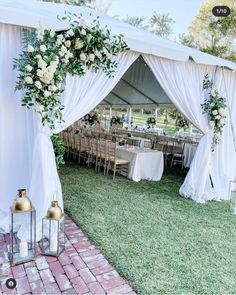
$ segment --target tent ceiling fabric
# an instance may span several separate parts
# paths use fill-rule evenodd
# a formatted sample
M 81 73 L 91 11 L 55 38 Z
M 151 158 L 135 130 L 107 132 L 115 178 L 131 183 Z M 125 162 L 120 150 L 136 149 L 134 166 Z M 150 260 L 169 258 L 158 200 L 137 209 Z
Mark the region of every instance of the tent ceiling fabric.
M 150 69 L 145 62 L 142 57 L 139 57 L 131 66 L 111 92 L 100 104 L 106 106 L 141 106 L 145 105 L 146 107 L 149 106 L 167 104 L 173 104 L 169 98 L 164 91 Z
M 65 11 L 70 11 L 77 14 L 82 14 L 87 19 L 93 19 L 98 16 L 100 17 L 101 24 L 109 26 L 114 34 L 123 34 L 127 43 L 131 50 L 146 54 L 150 54 L 169 59 L 181 61 L 187 61 L 191 59 L 200 64 L 224 66 L 230 69 L 236 69 L 236 64 L 232 62 L 213 56 L 168 40 L 163 39 L 158 37 L 153 34 L 143 30 L 138 29 L 130 25 L 105 15 L 99 13 L 89 8 L 70 5 L 30 0 L 0 0 L 0 23 L 11 24 L 27 27 L 35 28 L 42 27 L 58 31 L 68 29 L 68 24 L 57 19 L 58 15 L 63 16 Z

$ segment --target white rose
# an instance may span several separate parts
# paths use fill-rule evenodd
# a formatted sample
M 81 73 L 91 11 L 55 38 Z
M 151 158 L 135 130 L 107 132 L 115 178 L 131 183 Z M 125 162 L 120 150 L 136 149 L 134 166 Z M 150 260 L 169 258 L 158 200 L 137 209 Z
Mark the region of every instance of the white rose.
M 70 61 L 66 58 L 63 58 L 62 61 L 63 63 L 68 64 L 69 62 Z
M 82 41 L 81 41 L 78 37 L 75 42 L 75 49 L 81 49 L 84 45 Z
M 43 95 L 44 93 L 44 97 L 49 97 L 51 94 L 52 93 L 48 91 L 44 91 Z
M 64 55 L 65 54 L 61 51 L 58 52 L 58 53 L 60 57 L 63 57 Z
M 36 111 L 38 112 L 42 112 L 44 110 L 44 106 L 43 106 L 39 104 L 35 104 L 35 106 L 34 106 Z
M 42 56 L 38 54 L 36 55 L 36 59 L 42 59 Z
M 222 116 L 218 115 L 214 117 L 218 120 L 222 119 L 221 118 L 221 117 Z
M 215 116 L 219 113 L 217 112 L 219 111 L 215 110 L 211 113 Z
M 71 42 L 72 41 L 69 40 L 65 41 L 65 45 L 66 47 L 70 47 L 71 46 Z
M 60 51 L 64 53 L 64 55 L 67 51 L 67 48 L 63 45 L 62 44 Z
M 85 61 L 86 59 L 86 54 L 85 53 L 81 53 L 79 57 L 80 57 L 80 60 Z
M 73 53 L 72 53 L 69 51 L 68 51 L 65 57 L 66 58 L 68 59 L 73 57 Z
M 50 85 L 48 88 L 49 91 L 54 91 L 52 92 L 57 91 L 58 88 L 54 85 Z
M 225 116 L 226 114 L 226 113 L 225 109 L 221 108 L 219 109 L 219 113 L 221 116 Z
M 93 54 L 89 54 L 89 60 L 93 62 L 95 58 L 95 55 Z
M 45 73 L 41 70 L 39 69 L 36 71 L 37 75 L 37 76 L 42 77 L 44 74 Z
M 41 52 L 45 52 L 47 48 L 45 45 L 40 45 L 40 50 Z
M 56 42 L 56 46 L 60 47 L 59 46 L 63 43 L 62 42 L 61 40 L 57 40 Z
M 31 65 L 26 65 L 25 68 L 28 72 L 31 72 L 33 68 L 32 67 Z
M 219 122 L 220 122 L 220 123 L 222 127 L 225 123 L 225 119 L 221 118 Z
M 34 52 L 34 47 L 30 45 L 27 46 L 27 51 L 30 52 Z
M 215 124 L 214 121 L 210 121 L 210 123 L 209 123 L 212 128 L 216 125 Z
M 57 36 L 57 40 L 63 41 L 64 37 L 62 34 L 61 34 Z
M 54 30 L 50 30 L 50 36 L 51 38 L 55 36 L 55 31 Z
M 47 63 L 42 59 L 41 58 L 38 62 L 38 67 L 42 69 L 46 68 L 47 67 Z
M 71 29 L 67 31 L 66 35 L 69 36 L 74 36 L 74 31 Z
M 35 86 L 39 89 L 43 88 L 42 87 L 42 85 L 40 81 L 36 81 L 35 84 Z
M 33 79 L 31 77 L 27 76 L 24 78 L 24 81 L 28 84 L 33 84 Z
M 86 35 L 86 31 L 83 29 L 82 28 L 81 33 L 82 35 Z

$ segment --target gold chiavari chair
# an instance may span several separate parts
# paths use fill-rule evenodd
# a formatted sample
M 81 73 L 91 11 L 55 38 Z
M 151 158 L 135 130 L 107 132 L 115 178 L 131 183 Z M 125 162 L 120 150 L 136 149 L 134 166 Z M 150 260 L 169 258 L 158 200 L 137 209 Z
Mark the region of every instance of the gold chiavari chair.
M 108 162 L 107 145 L 108 145 L 107 142 L 109 141 L 102 139 L 98 142 L 98 171 L 100 171 L 100 167 L 103 166 L 104 170 L 104 175 L 106 174 L 107 160 Z
M 172 157 L 171 163 L 171 167 L 175 164 L 181 164 L 182 169 L 183 168 L 184 162 L 184 144 L 183 142 L 177 143 L 179 142 L 174 142 Z
M 117 144 L 114 142 L 109 141 L 108 144 L 108 160 L 106 176 L 108 174 L 109 170 L 113 170 L 113 181 L 115 178 L 116 172 L 120 170 L 124 167 L 128 170 L 128 167 L 129 161 L 125 159 L 119 158 L 117 156 Z

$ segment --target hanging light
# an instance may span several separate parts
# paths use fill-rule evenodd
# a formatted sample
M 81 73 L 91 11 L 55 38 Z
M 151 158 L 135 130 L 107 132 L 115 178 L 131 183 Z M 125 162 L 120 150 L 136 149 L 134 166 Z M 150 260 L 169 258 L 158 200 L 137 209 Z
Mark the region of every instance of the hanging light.
M 14 265 L 25 262 L 30 261 L 34 259 L 36 255 L 36 211 L 32 205 L 31 200 L 27 197 L 25 189 L 19 189 L 17 197 L 14 201 L 13 205 L 10 208 L 10 244 L 9 259 L 11 264 Z M 17 234 L 21 226 L 23 226 L 24 230 L 22 234 L 23 237 L 20 240 Z

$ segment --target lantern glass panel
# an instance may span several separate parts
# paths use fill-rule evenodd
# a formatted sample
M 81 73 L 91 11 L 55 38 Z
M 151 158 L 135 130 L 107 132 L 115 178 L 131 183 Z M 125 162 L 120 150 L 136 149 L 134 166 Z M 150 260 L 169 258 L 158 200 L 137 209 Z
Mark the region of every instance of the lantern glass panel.
M 23 263 L 34 259 L 36 255 L 36 212 L 34 208 L 28 211 L 16 211 L 10 208 L 10 244 L 9 259 L 12 265 Z M 18 238 L 17 234 L 21 226 L 23 227 L 22 235 L 23 235 L 22 239 Z
M 62 218 L 58 220 L 45 217 L 43 218 L 42 223 L 42 230 L 43 236 L 41 245 L 42 249 L 42 253 L 45 255 L 55 256 L 59 256 L 60 254 L 63 250 L 65 246 L 64 227 L 64 216 L 62 216 Z

